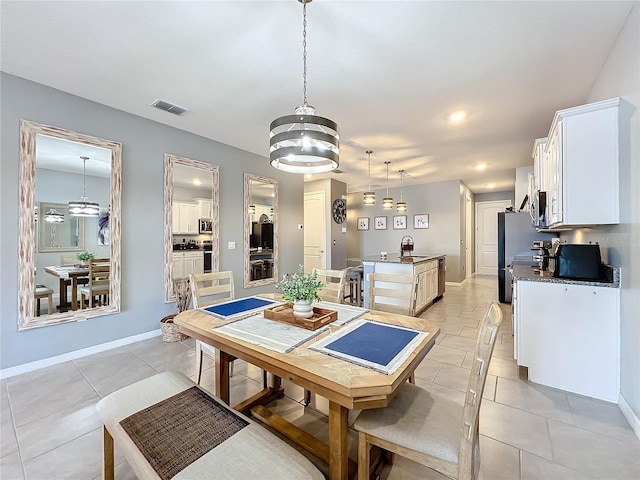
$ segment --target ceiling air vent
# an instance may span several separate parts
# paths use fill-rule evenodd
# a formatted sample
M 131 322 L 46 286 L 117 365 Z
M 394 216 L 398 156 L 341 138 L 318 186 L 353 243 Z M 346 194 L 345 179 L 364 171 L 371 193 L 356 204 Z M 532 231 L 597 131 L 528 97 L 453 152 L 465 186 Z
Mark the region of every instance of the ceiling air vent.
M 179 116 L 186 112 L 188 109 L 170 103 L 159 99 L 156 99 L 151 105 L 152 107 L 174 114 Z

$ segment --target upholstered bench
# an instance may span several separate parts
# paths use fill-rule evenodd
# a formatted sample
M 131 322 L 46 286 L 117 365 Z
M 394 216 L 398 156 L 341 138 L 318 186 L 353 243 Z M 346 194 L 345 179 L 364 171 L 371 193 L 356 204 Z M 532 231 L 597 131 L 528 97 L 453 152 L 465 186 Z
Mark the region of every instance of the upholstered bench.
M 138 382 L 108 395 L 96 405 L 104 426 L 104 480 L 114 479 L 114 442 L 119 446 L 138 479 L 170 479 L 191 480 L 202 479 L 257 480 L 324 479 L 323 475 L 312 463 L 296 450 L 247 417 L 232 409 L 199 387 L 185 376 L 171 372 L 165 372 Z

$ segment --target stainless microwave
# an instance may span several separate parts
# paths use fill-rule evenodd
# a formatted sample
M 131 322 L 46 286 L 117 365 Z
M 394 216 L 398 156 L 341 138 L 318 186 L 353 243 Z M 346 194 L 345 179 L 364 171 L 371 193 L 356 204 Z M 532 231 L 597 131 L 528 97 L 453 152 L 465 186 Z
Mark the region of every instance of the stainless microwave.
M 547 217 L 546 213 L 547 201 L 547 195 L 545 191 L 536 191 L 533 197 L 530 202 L 530 214 L 532 222 L 535 227 L 542 228 L 547 227 Z
M 213 233 L 213 221 L 210 219 L 199 219 L 199 232 L 200 234 L 207 233 Z

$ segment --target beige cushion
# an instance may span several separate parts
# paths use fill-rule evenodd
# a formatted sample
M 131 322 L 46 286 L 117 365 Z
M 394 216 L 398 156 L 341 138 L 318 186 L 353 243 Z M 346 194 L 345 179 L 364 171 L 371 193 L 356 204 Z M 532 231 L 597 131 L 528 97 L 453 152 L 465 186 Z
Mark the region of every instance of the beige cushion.
M 184 480 L 227 479 L 231 480 L 244 479 L 278 480 L 289 479 L 312 479 L 323 480 L 324 476 L 311 462 L 298 452 L 262 427 L 238 412 L 229 409 L 235 414 L 247 420 L 250 424 L 184 469 L 172 478 Z M 135 474 L 140 480 L 160 478 L 149 464 L 119 423 L 123 419 L 145 408 L 196 385 L 183 375 L 172 372 L 166 372 L 148 378 L 117 391 L 102 399 L 97 405 L 98 412 L 104 424 L 120 448 Z M 212 396 L 219 404 L 225 405 Z
M 386 408 L 366 410 L 360 414 L 353 425 L 355 429 L 401 446 L 414 450 L 454 463 L 458 463 L 459 440 L 462 417 L 463 405 L 447 398 L 440 396 L 413 384 L 405 383 L 397 395 Z

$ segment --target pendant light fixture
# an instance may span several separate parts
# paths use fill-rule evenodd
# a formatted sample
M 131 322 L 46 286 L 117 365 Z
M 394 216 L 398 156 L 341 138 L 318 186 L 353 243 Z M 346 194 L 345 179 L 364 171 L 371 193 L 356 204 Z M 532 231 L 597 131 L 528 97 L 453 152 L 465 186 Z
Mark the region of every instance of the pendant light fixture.
M 398 170 L 401 175 L 401 197 L 400 201 L 398 201 L 396 205 L 397 211 L 399 213 L 406 213 L 407 208 L 407 204 L 403 200 L 403 178 L 404 170 Z
M 50 223 L 63 223 L 64 221 L 64 214 L 63 214 L 52 208 L 48 210 L 47 211 L 45 215 L 45 222 Z
M 337 123 L 327 118 L 315 115 L 315 108 L 307 103 L 307 59 L 306 26 L 306 6 L 313 0 L 298 0 L 303 6 L 303 104 L 295 108 L 294 114 L 280 117 L 271 122 L 270 129 L 270 165 L 277 169 L 293 173 L 320 173 L 327 172 L 337 169 L 339 165 L 339 131 Z
M 99 204 L 93 202 L 89 202 L 86 193 L 86 161 L 90 158 L 85 156 L 80 157 L 83 161 L 83 193 L 79 201 L 75 201 L 69 202 L 69 213 L 71 216 L 90 217 L 95 217 L 99 216 Z
M 369 191 L 364 192 L 363 201 L 364 206 L 371 206 L 375 205 L 376 201 L 375 193 L 371 189 L 371 156 L 372 150 L 368 150 L 365 152 L 368 156 L 368 179 L 369 177 L 368 189 Z
M 382 205 L 382 209 L 385 210 L 391 210 L 393 207 L 393 198 L 389 196 L 389 183 L 388 179 L 389 175 L 389 167 L 390 161 L 385 161 L 386 169 L 386 196 L 387 197 L 383 198 Z

